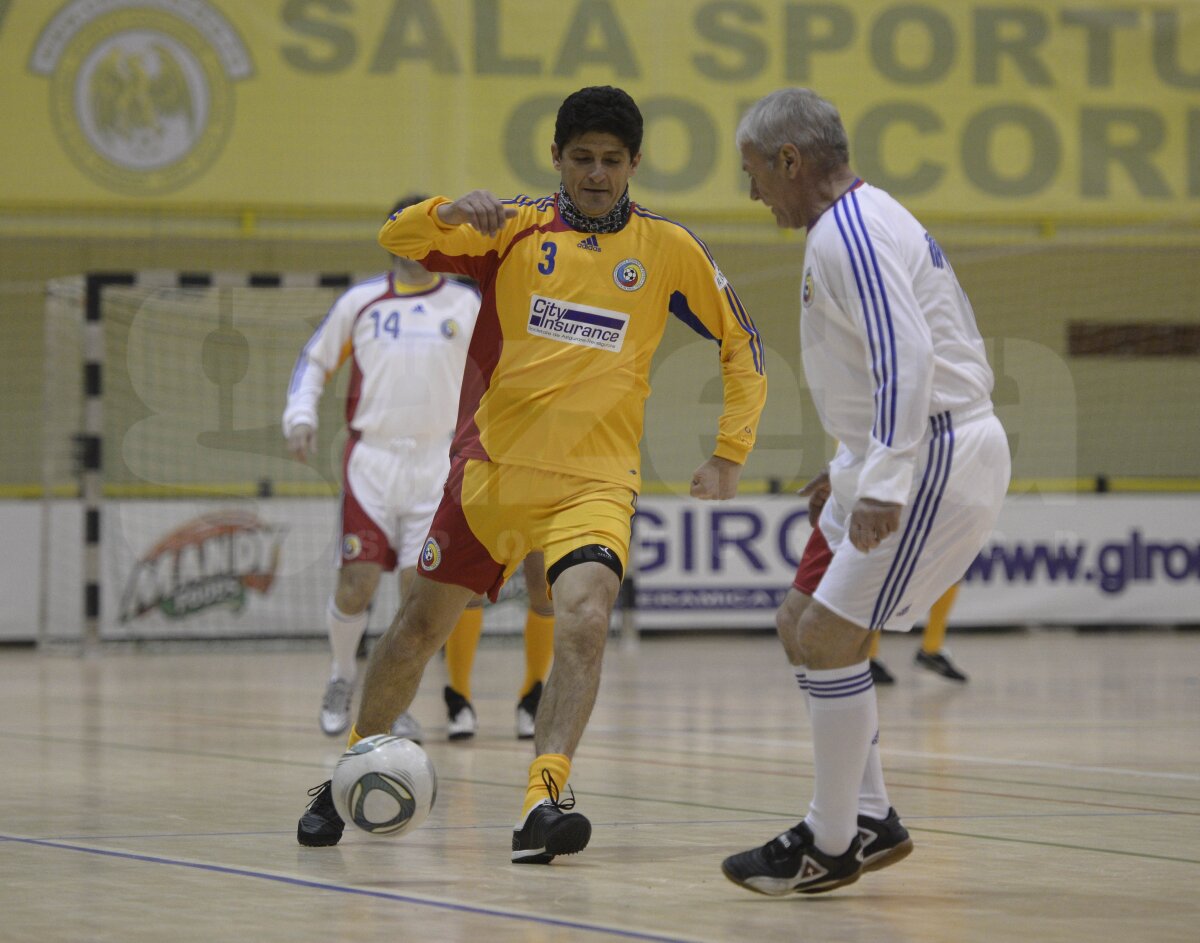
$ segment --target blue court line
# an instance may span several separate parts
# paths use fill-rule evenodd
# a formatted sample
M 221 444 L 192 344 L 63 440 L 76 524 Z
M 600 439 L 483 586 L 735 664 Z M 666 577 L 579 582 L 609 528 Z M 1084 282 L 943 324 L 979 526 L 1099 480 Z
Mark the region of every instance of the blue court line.
M 674 937 L 554 918 L 522 914 L 498 909 L 460 904 L 383 891 L 371 890 L 312 880 L 283 876 L 220 865 L 206 864 L 156 856 L 101 849 L 53 841 L 0 834 L 0 843 L 10 842 L 90 854 L 146 863 L 168 865 L 232 876 L 247 877 L 297 887 L 309 888 L 404 903 L 467 914 L 502 918 L 541 925 L 578 930 L 653 943 L 696 943 L 695 938 Z

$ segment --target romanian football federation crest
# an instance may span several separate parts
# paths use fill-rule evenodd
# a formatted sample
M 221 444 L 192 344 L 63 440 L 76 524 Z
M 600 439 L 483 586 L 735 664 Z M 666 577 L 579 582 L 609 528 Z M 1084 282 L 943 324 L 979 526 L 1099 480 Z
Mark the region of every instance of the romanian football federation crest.
M 435 538 L 428 537 L 425 543 L 420 556 L 420 567 L 422 570 L 429 571 L 435 570 L 440 564 L 442 557 L 442 552 L 440 546 Z
M 613 275 L 615 284 L 624 291 L 636 291 L 644 285 L 647 275 L 645 267 L 641 261 L 635 258 L 627 258 L 618 263 L 614 270 Z

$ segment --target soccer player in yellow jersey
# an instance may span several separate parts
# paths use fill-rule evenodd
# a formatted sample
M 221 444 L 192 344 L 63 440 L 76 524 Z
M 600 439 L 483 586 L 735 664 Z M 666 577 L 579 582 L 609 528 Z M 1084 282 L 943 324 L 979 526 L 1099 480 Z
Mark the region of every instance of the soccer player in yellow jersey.
M 390 218 L 379 235 L 382 246 L 433 271 L 464 273 L 478 281 L 484 296 L 468 353 L 448 482 L 424 547 L 412 593 L 372 653 L 352 740 L 387 731 L 395 716 L 412 702 L 424 667 L 448 636 L 461 610 L 474 593 L 493 594 L 529 550 L 543 550 L 556 622 L 554 662 L 539 706 L 525 802 L 511 842 L 513 862 L 544 864 L 587 847 L 591 823 L 559 794 L 568 782 L 572 759 L 594 705 L 610 617 L 627 561 L 631 518 L 640 484 L 639 450 L 650 363 L 671 314 L 714 342 L 724 386 L 724 406 L 712 455 L 692 476 L 690 494 L 703 500 L 734 497 L 743 463 L 752 447 L 766 389 L 761 340 L 739 300 L 701 241 L 686 229 L 631 202 L 627 186 L 641 159 L 642 117 L 633 99 L 619 88 L 585 87 L 567 98 L 558 111 L 551 155 L 562 182 L 556 195 L 502 200 L 478 189 L 454 201 L 436 197 Z M 343 829 L 328 784 L 317 790 L 297 829 L 301 844 L 336 844 Z

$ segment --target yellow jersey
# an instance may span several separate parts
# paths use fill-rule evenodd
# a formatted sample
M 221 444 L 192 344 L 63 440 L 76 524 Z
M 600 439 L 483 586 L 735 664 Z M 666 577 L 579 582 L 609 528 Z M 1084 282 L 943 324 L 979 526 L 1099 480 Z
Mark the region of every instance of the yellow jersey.
M 379 243 L 392 254 L 417 260 L 431 271 L 465 274 L 478 282 L 483 298 L 468 353 L 452 454 L 552 471 L 640 488 L 640 444 L 651 361 L 671 314 L 717 344 L 725 398 L 713 454 L 742 464 L 752 447 L 767 392 L 762 343 L 755 326 L 701 240 L 684 227 L 633 204 L 628 222 L 619 232 L 590 234 L 572 229 L 558 213 L 556 195 L 503 201 L 518 211 L 494 237 L 466 225 L 448 226 L 438 219 L 437 207 L 450 201 L 437 196 L 389 218 L 380 231 Z

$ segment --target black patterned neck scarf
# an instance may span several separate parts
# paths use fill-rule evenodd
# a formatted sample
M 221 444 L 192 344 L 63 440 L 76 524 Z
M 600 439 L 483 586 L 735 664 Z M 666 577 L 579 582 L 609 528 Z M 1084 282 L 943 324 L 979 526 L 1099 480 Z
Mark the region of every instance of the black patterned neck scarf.
M 592 233 L 610 233 L 619 231 L 626 225 L 631 213 L 631 202 L 627 188 L 615 205 L 607 214 L 601 217 L 591 217 L 581 212 L 573 203 L 561 183 L 558 195 L 558 209 L 564 221 L 576 231 Z

